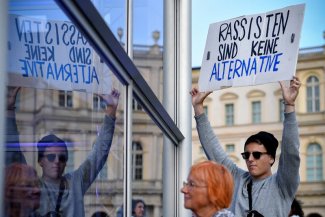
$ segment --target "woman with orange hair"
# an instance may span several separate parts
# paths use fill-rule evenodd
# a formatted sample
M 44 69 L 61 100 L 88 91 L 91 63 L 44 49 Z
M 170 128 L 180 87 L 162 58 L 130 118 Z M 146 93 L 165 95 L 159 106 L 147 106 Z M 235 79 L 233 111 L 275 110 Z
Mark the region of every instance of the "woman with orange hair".
M 40 194 L 39 179 L 36 172 L 34 168 L 26 164 L 18 163 L 13 163 L 6 167 L 5 176 L 5 212 L 4 216 L 9 217 L 35 217 L 40 216 L 35 211 L 40 205 Z
M 184 182 L 181 191 L 184 195 L 184 207 L 191 210 L 196 217 L 231 217 L 235 216 L 225 208 L 229 207 L 232 200 L 233 188 L 233 180 L 232 176 L 226 168 L 220 164 L 212 161 L 203 161 L 205 162 L 198 163 L 192 166 L 190 172 L 188 176 L 187 182 Z

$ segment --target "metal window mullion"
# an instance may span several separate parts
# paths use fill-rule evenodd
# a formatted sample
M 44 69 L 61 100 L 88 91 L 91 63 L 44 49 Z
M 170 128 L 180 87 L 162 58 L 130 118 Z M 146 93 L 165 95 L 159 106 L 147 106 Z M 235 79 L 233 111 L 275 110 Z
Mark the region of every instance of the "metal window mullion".
M 124 168 L 123 172 L 124 176 L 123 201 L 124 206 L 123 207 L 123 213 L 127 213 L 123 216 L 131 216 L 132 202 L 131 204 L 132 194 L 132 167 L 131 169 L 132 163 L 131 165 L 132 157 L 132 115 L 132 99 L 133 95 L 132 91 L 133 87 L 132 83 L 128 85 L 127 84 L 124 96 L 125 100 L 124 111 L 124 145 L 125 143 L 124 150 L 124 164 Z
M 187 179 L 187 178 L 192 162 L 192 113 L 191 98 L 189 92 L 192 86 L 192 76 L 188 76 L 192 72 L 191 59 L 191 1 L 184 1 L 178 0 L 179 4 L 179 20 L 178 24 L 179 34 L 179 40 L 177 46 L 179 51 L 177 59 L 179 59 L 178 65 L 179 65 L 179 73 L 177 84 L 179 84 L 178 91 L 179 89 L 179 99 L 176 103 L 178 106 L 178 116 L 179 123 L 178 125 L 185 138 L 181 143 L 179 147 L 179 170 L 177 186 L 176 192 L 179 192 L 180 186 L 182 186 L 182 182 Z M 183 217 L 188 216 L 192 216 L 191 211 L 184 208 L 184 196 L 178 193 L 178 202 L 179 216 Z
M 125 194 L 123 199 L 126 206 L 124 206 L 124 213 L 126 213 L 126 216 L 131 216 L 132 210 L 132 189 L 133 171 L 132 164 L 133 166 L 132 157 L 132 137 L 133 133 L 132 129 L 133 121 L 132 123 L 133 117 L 132 103 L 133 101 L 133 81 L 127 87 L 127 96 L 126 100 L 127 104 L 127 118 L 126 135 L 127 133 L 126 140 L 126 153 L 125 157 L 127 160 L 125 164 L 124 164 L 126 168 L 125 179 L 126 184 L 124 190 Z M 133 60 L 133 0 L 125 0 L 126 6 L 126 46 L 126 51 L 130 59 Z
M 170 116 L 175 120 L 176 112 L 174 108 L 175 94 L 171 94 L 169 92 L 176 93 L 175 87 L 176 63 L 176 36 L 177 38 L 176 29 L 176 12 L 177 8 L 174 0 L 164 0 L 164 32 L 163 30 L 164 38 L 163 69 L 163 81 L 164 85 L 163 92 L 163 104 Z M 176 148 L 168 138 L 164 134 L 163 141 L 163 187 L 163 205 L 162 216 L 177 216 L 177 196 L 176 192 L 177 172 L 176 158 L 177 156 Z
M 3 49 L 3 50 L 0 55 L 0 77 L 3 79 L 0 79 L 0 92 L 2 95 L 0 102 L 0 110 L 1 108 L 0 120 L 0 165 L 2 169 L 0 171 L 0 193 L 1 197 L 0 202 L 0 213 L 3 213 L 4 198 L 3 189 L 4 191 L 3 184 L 4 172 L 5 170 L 3 169 L 5 165 L 5 144 L 5 118 L 6 110 L 5 112 L 6 104 L 6 84 L 7 72 L 6 68 L 7 60 L 7 49 Z M 0 2 L 0 24 L 3 30 L 1 31 L 0 32 L 0 43 L 1 47 L 5 48 L 7 45 L 7 26 L 8 14 L 7 9 L 8 3 L 6 0 Z

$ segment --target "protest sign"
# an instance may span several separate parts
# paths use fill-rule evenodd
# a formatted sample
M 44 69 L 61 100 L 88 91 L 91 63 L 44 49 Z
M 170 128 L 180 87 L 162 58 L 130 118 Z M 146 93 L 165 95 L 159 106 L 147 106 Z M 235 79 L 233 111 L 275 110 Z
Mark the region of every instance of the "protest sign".
M 41 19 L 15 15 L 10 14 L 9 19 L 8 52 L 8 85 L 13 86 L 31 87 L 45 89 L 68 90 L 76 90 L 94 93 L 110 93 L 112 84 L 112 74 L 109 69 L 96 53 L 74 24 L 70 22 Z
M 199 87 L 200 91 L 210 91 L 232 86 L 242 86 L 262 84 L 272 82 L 283 80 L 290 80 L 295 73 L 299 47 L 300 34 L 302 26 L 305 4 L 300 4 L 265 13 L 239 17 L 224 21 L 211 24 L 209 29 L 199 77 Z

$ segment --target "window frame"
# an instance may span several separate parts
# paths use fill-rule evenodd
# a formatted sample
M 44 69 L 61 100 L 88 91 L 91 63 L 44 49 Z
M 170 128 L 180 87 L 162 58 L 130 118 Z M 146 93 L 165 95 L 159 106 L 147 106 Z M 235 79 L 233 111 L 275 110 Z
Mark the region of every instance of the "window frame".
M 322 149 L 319 143 L 310 143 L 309 145 L 308 143 L 306 154 L 306 179 L 308 182 L 323 181 L 324 176 L 323 171 L 323 160 Z M 312 165 L 309 165 L 309 162 L 312 161 Z M 320 172 L 320 177 L 318 177 L 318 172 Z M 312 176 L 309 176 L 309 173 L 311 172 Z M 320 160 L 319 164 L 318 161 L 318 160 Z
M 226 103 L 224 109 L 225 107 L 225 125 L 228 126 L 233 126 L 235 123 L 235 108 L 234 103 Z M 228 110 L 227 107 L 230 106 L 232 107 L 232 114 L 228 114 Z M 230 120 L 229 116 L 230 118 L 231 116 L 231 123 L 228 123 L 228 120 Z
M 251 102 L 252 116 L 252 123 L 254 124 L 258 124 L 262 122 L 262 102 L 259 100 L 255 100 Z M 255 109 L 259 108 L 258 111 Z M 259 106 L 256 106 L 257 105 Z
M 314 75 L 310 75 L 306 80 L 306 104 L 307 108 L 306 109 L 308 113 L 319 112 L 320 110 L 320 85 L 318 77 Z M 309 96 L 309 91 L 311 92 L 311 96 Z M 318 92 L 318 96 L 317 94 Z M 312 107 L 309 107 L 310 106 Z
M 143 147 L 141 143 L 139 142 L 133 141 L 132 144 L 132 176 L 133 180 L 142 180 L 143 178 Z M 141 164 L 138 164 L 138 157 L 142 158 L 141 159 Z M 140 171 L 140 174 L 138 174 L 138 171 Z M 139 147 L 140 149 L 137 148 Z
M 58 93 L 58 106 L 64 108 L 73 108 L 73 91 L 59 90 Z M 61 97 L 63 97 L 63 104 L 61 104 Z M 69 103 L 70 101 L 71 103 L 71 104 Z

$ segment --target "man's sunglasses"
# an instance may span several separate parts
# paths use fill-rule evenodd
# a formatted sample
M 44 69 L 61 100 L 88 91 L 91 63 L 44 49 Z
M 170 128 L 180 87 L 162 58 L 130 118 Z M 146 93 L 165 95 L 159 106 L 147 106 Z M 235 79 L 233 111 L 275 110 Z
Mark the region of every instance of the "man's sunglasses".
M 241 153 L 242 157 L 244 160 L 248 160 L 251 154 L 253 155 L 254 159 L 258 159 L 256 160 L 260 159 L 261 155 L 265 154 L 269 154 L 266 152 L 261 152 L 255 151 L 253 152 L 245 152 Z
M 67 161 L 67 156 L 64 154 L 49 154 L 45 155 L 45 156 L 49 162 L 54 162 L 56 158 L 57 155 L 58 157 L 59 162 L 64 163 L 68 162 Z

